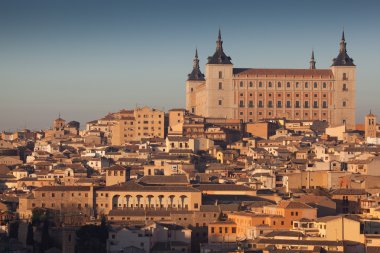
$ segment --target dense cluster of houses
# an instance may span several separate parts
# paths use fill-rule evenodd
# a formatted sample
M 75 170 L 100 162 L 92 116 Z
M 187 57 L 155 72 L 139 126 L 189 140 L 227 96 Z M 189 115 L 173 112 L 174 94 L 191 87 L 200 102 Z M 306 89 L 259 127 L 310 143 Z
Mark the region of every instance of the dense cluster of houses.
M 348 252 L 378 252 L 380 245 L 380 146 L 376 146 L 379 130 L 375 114 L 367 114 L 364 125 L 349 131 L 345 126 L 331 127 L 323 121 L 290 121 L 280 119 L 249 123 L 226 119 L 200 117 L 182 109 L 173 109 L 166 113 L 147 107 L 131 110 L 124 110 L 87 123 L 83 131 L 77 121 L 67 122 L 61 118 L 56 119 L 49 130 L 2 132 L 0 142 L 0 233 L 9 236 L 11 224 L 18 222 L 18 235 L 7 247 L 14 247 L 19 252 L 28 252 L 28 225 L 36 210 L 46 210 L 54 214 L 61 221 L 49 229 L 49 233 L 56 242 L 51 252 L 76 252 L 76 231 L 85 224 L 97 224 L 105 216 L 108 226 L 107 252 L 152 252 Z M 41 240 L 37 235 L 35 241 Z

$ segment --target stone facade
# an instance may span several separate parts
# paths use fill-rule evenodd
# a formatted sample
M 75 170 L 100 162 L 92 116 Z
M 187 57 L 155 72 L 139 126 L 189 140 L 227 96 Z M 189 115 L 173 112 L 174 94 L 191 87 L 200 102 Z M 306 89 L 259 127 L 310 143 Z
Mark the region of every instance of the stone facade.
M 331 126 L 346 125 L 348 129 L 355 129 L 355 112 L 356 104 L 355 100 L 356 90 L 356 68 L 351 58 L 347 55 L 345 38 L 343 33 L 340 45 L 339 55 L 334 59 L 331 67 L 327 69 L 315 69 L 314 52 L 308 69 L 268 69 L 234 68 L 228 56 L 223 52 L 221 37 L 219 33 L 216 50 L 213 56 L 209 58 L 205 70 L 205 77 L 199 70 L 198 53 L 194 60 L 193 70 L 186 83 L 186 109 L 192 113 L 206 117 L 214 117 L 238 119 L 242 122 L 256 122 L 264 119 L 285 118 L 292 120 L 321 120 L 329 122 Z

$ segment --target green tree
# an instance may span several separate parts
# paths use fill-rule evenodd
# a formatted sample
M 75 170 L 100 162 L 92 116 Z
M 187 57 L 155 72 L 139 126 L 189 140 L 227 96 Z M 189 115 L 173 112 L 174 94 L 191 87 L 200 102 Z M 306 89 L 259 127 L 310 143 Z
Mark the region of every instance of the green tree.
M 105 223 L 101 222 L 103 223 L 99 226 L 95 225 L 87 225 L 83 226 L 76 232 L 77 238 L 77 247 L 76 251 L 82 253 L 106 253 L 106 242 L 108 235 L 108 228 Z

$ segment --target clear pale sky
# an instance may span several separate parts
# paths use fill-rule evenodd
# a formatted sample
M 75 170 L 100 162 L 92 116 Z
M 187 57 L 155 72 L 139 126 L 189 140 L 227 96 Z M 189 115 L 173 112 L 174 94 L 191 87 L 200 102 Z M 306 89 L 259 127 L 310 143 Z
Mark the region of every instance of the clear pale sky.
M 312 48 L 314 48 L 318 68 L 328 68 L 338 53 L 340 37 L 344 26 L 348 53 L 357 66 L 357 122 L 361 121 L 371 107 L 373 112 L 380 114 L 379 62 L 380 56 L 380 1 L 355 1 L 343 0 L 309 1 L 305 0 L 251 1 L 180 1 L 176 0 L 148 1 L 99 1 L 93 0 L 83 1 L 55 0 L 33 1 L 1 0 L 0 5 L 0 130 L 19 129 L 26 127 L 33 129 L 48 128 L 59 112 L 65 120 L 76 120 L 82 123 L 102 117 L 106 113 L 136 106 L 146 105 L 166 110 L 185 106 L 185 82 L 188 74 L 191 70 L 195 47 L 198 47 L 201 67 L 203 72 L 206 58 L 214 52 L 218 28 L 221 27 L 225 52 L 231 57 L 235 67 L 272 68 L 307 68 Z

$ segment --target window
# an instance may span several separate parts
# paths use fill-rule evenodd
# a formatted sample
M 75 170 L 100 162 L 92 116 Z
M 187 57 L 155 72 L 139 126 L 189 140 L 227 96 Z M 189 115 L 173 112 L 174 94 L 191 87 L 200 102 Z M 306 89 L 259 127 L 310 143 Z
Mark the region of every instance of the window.
M 291 101 L 286 101 L 286 108 L 291 108 Z
M 234 227 L 232 227 L 232 233 L 236 233 L 236 228 Z
M 268 85 L 269 88 L 272 88 L 272 82 L 269 82 Z
M 296 108 L 300 108 L 300 101 L 296 101 L 295 106 Z
M 263 102 L 264 101 L 260 100 L 258 102 L 258 107 L 261 108 L 263 107 Z
M 222 79 L 223 78 L 222 71 L 219 71 L 219 79 Z
M 193 92 L 193 88 L 191 88 L 191 92 Z
M 262 88 L 262 82 L 259 82 L 259 88 Z
M 253 106 L 253 101 L 251 99 L 249 102 L 249 107 L 252 108 Z
M 347 80 L 348 78 L 347 79 L 347 74 L 345 73 L 343 73 L 343 80 Z
M 291 212 L 291 216 L 294 216 L 294 212 Z
M 327 101 L 323 101 L 322 104 L 322 108 L 327 108 Z
M 223 89 L 222 88 L 222 82 L 219 82 L 219 90 Z
M 323 83 L 323 87 L 324 89 L 328 86 L 327 85 L 324 81 Z
M 348 91 L 347 85 L 345 84 L 343 84 L 342 90 L 344 91 Z
M 308 82 L 305 82 L 305 86 L 303 87 L 308 88 Z
M 242 100 L 240 100 L 239 105 L 239 107 L 244 107 L 244 101 Z
M 314 87 L 315 89 L 318 88 L 318 84 L 315 82 L 314 83 Z
M 304 103 L 304 107 L 307 108 L 309 108 L 309 101 L 305 101 Z
M 300 83 L 296 82 L 296 88 L 299 88 L 299 84 Z
M 268 107 L 271 108 L 273 107 L 273 103 L 270 99 L 270 101 L 268 101 Z
M 218 105 L 222 106 L 220 105 L 222 105 L 222 100 L 218 100 Z
M 240 85 L 240 87 L 243 87 L 243 82 L 241 80 Z
M 316 108 L 318 108 L 318 101 L 314 101 L 313 103 L 313 107 Z
M 277 87 L 280 88 L 281 88 L 281 82 L 278 82 Z
M 253 83 L 251 82 L 249 82 L 249 87 L 253 87 Z
M 347 103 L 346 101 L 343 101 L 342 106 L 345 107 L 346 107 Z
M 282 101 L 277 101 L 277 106 L 278 108 L 282 108 Z
M 290 88 L 290 82 L 287 82 L 287 88 Z

